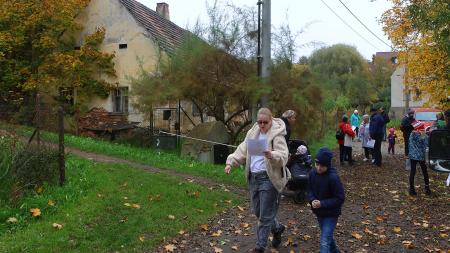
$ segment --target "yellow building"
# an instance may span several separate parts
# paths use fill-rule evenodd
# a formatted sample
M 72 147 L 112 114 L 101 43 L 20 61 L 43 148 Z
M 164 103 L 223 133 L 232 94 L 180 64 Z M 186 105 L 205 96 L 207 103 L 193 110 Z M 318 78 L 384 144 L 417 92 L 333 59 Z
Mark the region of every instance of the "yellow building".
M 128 95 L 133 88 L 129 77 L 137 77 L 142 67 L 147 71 L 154 71 L 158 62 L 161 57 L 166 57 L 183 43 L 184 38 L 188 32 L 170 21 L 168 3 L 158 3 L 155 11 L 134 0 L 91 0 L 88 6 L 76 17 L 76 21 L 83 25 L 83 29 L 75 36 L 78 46 L 82 45 L 85 36 L 95 31 L 99 27 L 103 27 L 107 30 L 100 50 L 110 53 L 115 52 L 115 67 L 117 78 L 107 80 L 117 84 L 117 89 L 110 93 L 107 99 L 96 98 L 88 102 L 88 108 L 103 108 L 108 111 L 126 114 L 129 121 L 138 122 L 142 126 L 149 126 L 148 117 L 152 112 L 141 112 L 133 107 L 133 98 Z M 154 111 L 154 127 L 165 129 L 174 130 L 177 114 L 173 109 L 170 114 L 165 108 L 178 108 L 178 102 L 169 102 L 158 106 L 159 110 Z M 183 100 L 181 104 L 185 113 L 181 111 L 181 128 L 184 133 L 193 127 L 192 121 L 198 123 L 198 117 L 192 116 L 193 112 L 192 104 Z

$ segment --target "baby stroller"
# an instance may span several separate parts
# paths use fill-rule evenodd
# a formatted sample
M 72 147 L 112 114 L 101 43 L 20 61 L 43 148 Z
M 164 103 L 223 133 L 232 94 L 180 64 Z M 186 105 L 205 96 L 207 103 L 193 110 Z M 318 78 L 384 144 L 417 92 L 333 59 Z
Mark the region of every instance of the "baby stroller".
M 287 166 L 291 173 L 291 178 L 283 192 L 283 195 L 287 196 L 292 197 L 295 203 L 302 203 L 306 200 L 308 188 L 308 181 L 309 173 L 312 168 L 312 161 L 309 149 L 305 141 L 299 140 L 292 140 L 288 142 L 289 154 L 290 152 L 289 160 Z

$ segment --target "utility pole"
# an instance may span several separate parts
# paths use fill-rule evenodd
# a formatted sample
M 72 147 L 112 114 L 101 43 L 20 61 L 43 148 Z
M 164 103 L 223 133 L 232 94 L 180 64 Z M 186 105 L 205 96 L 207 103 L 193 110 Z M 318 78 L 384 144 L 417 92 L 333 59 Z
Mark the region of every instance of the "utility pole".
M 271 0 L 263 0 L 262 21 L 262 51 L 261 49 L 262 56 L 261 71 L 261 75 L 263 82 L 267 82 L 270 76 L 271 54 Z M 267 94 L 263 94 L 261 101 L 261 107 L 268 107 L 268 99 Z

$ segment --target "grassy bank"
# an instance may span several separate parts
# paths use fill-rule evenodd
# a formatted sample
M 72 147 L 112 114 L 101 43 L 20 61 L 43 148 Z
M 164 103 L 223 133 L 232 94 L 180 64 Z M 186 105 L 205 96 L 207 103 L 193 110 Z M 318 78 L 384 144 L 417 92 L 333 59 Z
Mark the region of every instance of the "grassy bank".
M 71 156 L 67 162 L 68 181 L 64 187 L 56 187 L 44 186 L 41 193 L 32 192 L 16 206 L 0 206 L 0 252 L 149 252 L 165 238 L 175 236 L 179 230 L 197 229 L 200 224 L 206 223 L 208 218 L 238 202 L 238 198 L 227 192 L 211 191 L 204 187 L 186 182 L 181 182 L 175 178 L 163 175 L 153 174 L 123 165 L 101 164 Z M 30 212 L 30 208 L 39 208 L 41 215 L 33 217 Z M 62 225 L 60 229 L 53 227 L 53 222 Z M 233 200 L 230 205 L 227 200 Z

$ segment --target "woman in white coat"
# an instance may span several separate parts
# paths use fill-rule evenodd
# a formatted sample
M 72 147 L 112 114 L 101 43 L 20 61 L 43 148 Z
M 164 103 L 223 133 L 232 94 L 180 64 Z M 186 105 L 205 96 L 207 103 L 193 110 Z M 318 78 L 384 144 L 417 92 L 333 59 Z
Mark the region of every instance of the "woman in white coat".
M 247 133 L 245 140 L 238 147 L 234 153 L 228 156 L 225 168 L 225 173 L 230 173 L 232 166 L 237 166 L 245 164 L 245 173 L 249 186 L 251 200 L 252 210 L 258 219 L 256 247 L 253 252 L 264 252 L 266 248 L 269 234 L 271 231 L 273 234 L 272 246 L 276 248 L 281 244 L 281 236 L 285 229 L 284 225 L 280 224 L 276 218 L 278 210 L 281 193 L 287 182 L 290 177 L 290 173 L 285 166 L 288 159 L 288 148 L 285 139 L 286 130 L 284 122 L 281 119 L 273 118 L 270 110 L 266 108 L 262 108 L 258 111 L 257 118 L 257 122 Z M 265 143 L 264 152 L 260 154 L 250 155 L 248 148 L 248 142 L 252 139 L 257 139 L 259 143 Z

